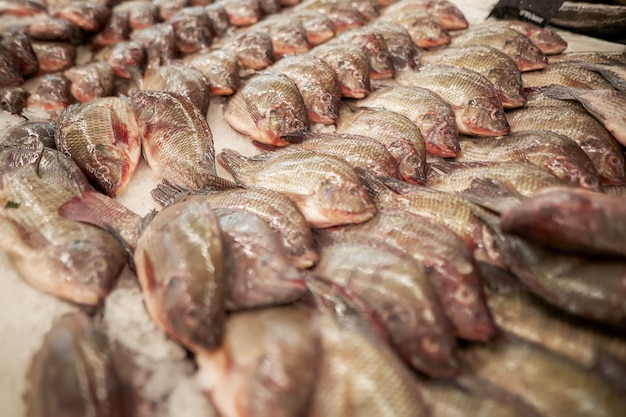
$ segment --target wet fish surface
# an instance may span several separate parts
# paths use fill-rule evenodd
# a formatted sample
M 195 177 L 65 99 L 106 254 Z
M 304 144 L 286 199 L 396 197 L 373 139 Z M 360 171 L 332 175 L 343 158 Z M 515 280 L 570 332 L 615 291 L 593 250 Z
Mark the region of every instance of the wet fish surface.
M 100 97 L 104 97 L 113 95 L 114 83 L 114 73 L 113 69 L 108 63 L 98 61 L 70 68 L 64 71 L 64 74 L 71 83 L 70 90 L 73 96 L 79 101 L 84 103 Z
M 233 52 L 226 49 L 218 49 L 213 51 L 189 57 L 187 64 L 196 69 L 204 75 L 208 84 L 208 90 L 210 94 L 217 95 L 232 95 L 239 87 L 241 83 L 241 79 L 239 74 L 240 68 L 236 55 Z
M 369 94 L 370 88 L 369 64 L 365 53 L 359 46 L 348 44 L 332 44 L 326 43 L 311 50 L 311 53 L 330 65 L 334 70 L 340 85 L 341 96 L 349 98 L 364 98 Z
M 525 88 L 548 86 L 554 84 L 563 86 L 590 89 L 612 89 L 611 84 L 600 75 L 579 67 L 566 63 L 560 64 L 550 64 L 544 69 L 537 71 L 527 72 L 522 75 L 522 78 Z

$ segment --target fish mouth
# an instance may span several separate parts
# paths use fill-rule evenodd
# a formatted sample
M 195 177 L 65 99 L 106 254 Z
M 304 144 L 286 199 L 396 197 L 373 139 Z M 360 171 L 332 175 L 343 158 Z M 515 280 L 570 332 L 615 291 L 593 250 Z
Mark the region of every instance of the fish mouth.
M 517 66 L 518 64 L 518 69 L 522 72 L 545 69 L 547 66 L 547 58 L 544 57 L 544 58 L 539 61 L 532 61 L 524 60 L 516 62 Z
M 307 269 L 311 267 L 316 264 L 319 259 L 319 255 L 313 251 L 308 251 L 304 253 L 296 255 L 290 255 L 289 258 L 296 267 L 300 269 Z
M 369 91 L 367 88 L 361 87 L 354 88 L 346 87 L 342 87 L 341 90 L 341 96 L 347 98 L 363 99 L 369 95 Z

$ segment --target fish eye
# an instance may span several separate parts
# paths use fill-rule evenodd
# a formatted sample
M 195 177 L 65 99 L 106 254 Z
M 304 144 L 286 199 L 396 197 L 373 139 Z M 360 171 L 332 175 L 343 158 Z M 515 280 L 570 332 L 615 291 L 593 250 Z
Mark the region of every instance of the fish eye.
M 388 60 L 388 55 L 385 53 L 381 53 L 383 52 L 376 54 L 376 60 L 380 62 L 384 62 Z
M 623 164 L 623 163 L 622 159 L 616 156 L 611 156 L 609 159 L 608 163 L 612 165 L 619 166 Z
M 477 100 L 475 99 L 471 99 L 468 101 L 468 105 L 471 106 L 477 106 L 478 104 Z
M 496 109 L 491 112 L 490 116 L 492 119 L 493 120 L 498 120 L 502 118 L 503 116 L 502 112 L 498 109 Z
M 102 272 L 106 270 L 107 266 L 107 264 L 106 260 L 100 258 L 93 261 L 92 265 L 91 265 L 94 270 L 98 272 Z
M 505 46 L 509 46 L 514 44 L 514 41 L 509 39 L 505 41 L 504 44 Z
M 363 78 L 363 73 L 359 70 L 354 70 L 352 73 L 354 78 L 361 79 L 359 78 Z
M 596 188 L 598 185 L 598 180 L 596 177 L 592 176 L 585 176 L 581 178 L 581 184 L 583 187 L 590 188 Z
M 424 351 L 425 351 L 432 354 L 439 352 L 441 349 L 440 343 L 435 340 L 431 337 L 429 336 L 425 336 L 421 341 L 421 345 Z

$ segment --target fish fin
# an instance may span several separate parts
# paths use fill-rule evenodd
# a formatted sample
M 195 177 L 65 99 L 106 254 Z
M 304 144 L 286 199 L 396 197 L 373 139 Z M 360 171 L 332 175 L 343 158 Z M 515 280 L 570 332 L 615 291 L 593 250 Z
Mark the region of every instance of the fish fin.
M 151 191 L 151 196 L 156 203 L 163 207 L 167 207 L 179 201 L 181 201 L 191 194 L 193 191 L 186 187 L 164 181 L 157 185 L 158 186 Z
M 608 64 L 594 64 L 582 62 L 572 62 L 571 65 L 574 65 L 584 69 L 590 70 L 599 73 L 616 89 L 620 91 L 626 91 L 626 79 L 618 75 L 619 74 L 611 69 L 612 65 Z
M 2 167 L 0 167 L 0 174 L 8 173 L 23 167 L 32 167 L 33 169 L 37 167 L 43 154 L 44 146 L 40 140 L 36 139 L 31 141 L 24 146 L 15 147 L 11 146 L 4 147 L 0 147 L 0 153 L 7 154 L 5 161 Z
M 216 175 L 206 175 L 204 179 L 205 184 L 202 189 L 197 191 L 196 194 L 200 194 L 204 191 L 214 191 L 238 188 L 243 185 L 235 178 L 234 182 Z
M 398 194 L 408 194 L 420 188 L 420 187 L 392 177 L 377 177 L 385 186 L 387 188 Z M 422 189 L 425 187 L 421 187 Z
M 526 291 L 527 289 L 525 285 L 512 273 L 508 270 L 499 267 L 487 262 L 477 261 L 477 265 L 484 285 L 490 290 L 497 293 L 506 293 L 516 291 Z
M 498 213 L 501 213 L 511 207 L 518 204 L 524 197 L 512 191 L 499 181 L 489 178 L 477 178 L 473 180 L 468 188 L 457 193 L 473 203 Z
M 256 141 L 252 141 L 253 145 L 262 153 L 268 153 L 276 151 L 280 149 L 286 149 L 283 147 L 276 147 L 271 145 Z
M 375 176 L 372 172 L 366 169 L 359 168 L 355 168 L 355 171 L 359 177 L 360 180 L 366 190 L 372 197 L 376 198 L 380 196 L 390 192 L 389 188 L 382 182 L 380 178 Z
M 575 89 L 568 87 L 560 85 L 554 84 L 538 88 L 535 90 L 548 97 L 561 100 L 576 100 L 575 96 L 573 92 Z
M 224 169 L 230 173 L 238 184 L 240 183 L 238 180 L 238 174 L 240 174 L 242 170 L 250 164 L 250 160 L 246 157 L 235 151 L 230 149 L 224 149 L 216 158 L 218 162 Z

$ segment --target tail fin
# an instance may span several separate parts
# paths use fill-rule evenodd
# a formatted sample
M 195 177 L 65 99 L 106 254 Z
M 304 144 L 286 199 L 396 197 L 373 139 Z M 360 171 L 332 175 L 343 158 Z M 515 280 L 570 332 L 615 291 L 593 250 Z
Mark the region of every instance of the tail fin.
M 240 184 L 238 177 L 241 172 L 245 167 L 249 165 L 249 161 L 248 158 L 231 149 L 224 149 L 221 153 L 217 155 L 217 160 L 222 167 L 231 174 L 237 183 Z
M 575 96 L 573 92 L 576 89 L 560 85 L 552 84 L 547 86 L 536 88 L 536 92 L 537 91 L 546 96 L 552 98 L 562 100 L 575 100 Z

